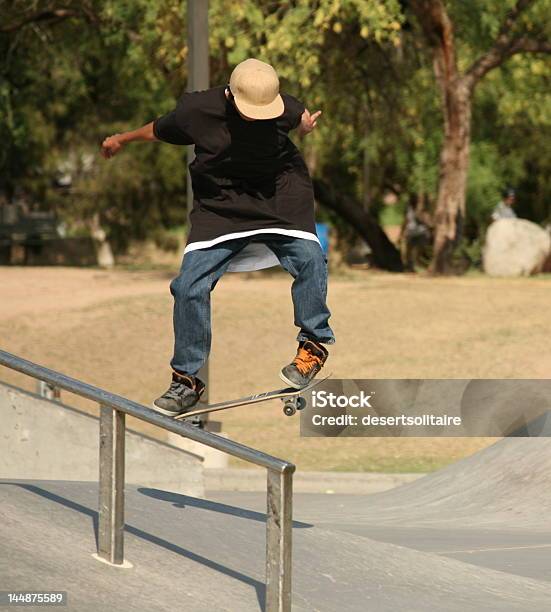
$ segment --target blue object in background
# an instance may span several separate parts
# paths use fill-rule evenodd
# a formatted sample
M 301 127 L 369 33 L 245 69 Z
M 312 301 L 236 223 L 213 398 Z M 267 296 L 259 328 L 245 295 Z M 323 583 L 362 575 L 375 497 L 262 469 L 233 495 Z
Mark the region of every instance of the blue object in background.
M 329 251 L 329 225 L 325 223 L 316 223 L 315 225 L 316 233 L 320 242 L 323 251 L 326 256 Z

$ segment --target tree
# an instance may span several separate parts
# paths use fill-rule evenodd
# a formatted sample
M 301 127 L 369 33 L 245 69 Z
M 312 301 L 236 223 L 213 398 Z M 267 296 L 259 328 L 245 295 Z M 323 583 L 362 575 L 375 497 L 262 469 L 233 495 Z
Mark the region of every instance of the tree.
M 440 89 L 444 122 L 444 138 L 440 154 L 440 173 L 435 213 L 434 255 L 430 270 L 436 275 L 448 272 L 451 255 L 460 238 L 465 218 L 465 200 L 471 139 L 471 118 L 473 95 L 478 84 L 490 71 L 502 65 L 509 58 L 518 53 L 551 53 L 551 45 L 541 28 L 536 28 L 536 34 L 530 33 L 526 28 L 518 27 L 522 15 L 536 0 L 518 0 L 505 16 L 491 45 L 464 70 L 460 70 L 453 22 L 444 0 L 411 0 L 410 5 L 421 27 L 425 39 L 432 52 L 436 80 Z
M 186 0 L 0 0 L 0 197 L 21 189 L 47 209 L 57 208 L 67 222 L 94 218 L 95 213 L 116 247 L 123 250 L 130 240 L 150 238 L 161 228 L 180 226 L 185 222 L 185 152 L 181 147 L 135 145 L 123 152 L 114 163 L 104 163 L 96 153 L 105 135 L 137 127 L 172 109 L 186 85 Z M 311 110 L 321 108 L 324 112 L 315 132 L 299 144 L 312 168 L 322 220 L 329 219 L 344 237 L 354 233 L 371 246 L 379 266 L 396 269 L 396 248 L 384 238 L 379 222 L 383 199 L 390 191 L 404 208 L 412 200 L 432 211 L 438 190 L 438 165 L 444 137 L 430 54 L 425 53 L 426 34 L 399 0 L 297 0 L 277 3 L 270 0 L 211 0 L 209 12 L 212 84 L 224 83 L 235 63 L 254 55 L 277 66 L 283 90 L 301 99 Z M 523 215 L 541 222 L 548 218 L 550 155 L 548 144 L 551 122 L 543 59 L 529 53 L 517 53 L 498 70 L 489 70 L 472 101 L 472 141 L 465 221 L 470 238 L 481 225 L 504 180 L 511 178 L 520 188 L 519 206 Z M 451 25 L 459 77 L 492 47 L 500 32 L 500 5 L 513 6 L 513 0 L 449 0 L 443 5 Z M 542 26 L 550 0 L 539 0 L 515 22 L 515 37 L 543 41 Z M 61 167 L 74 178 L 72 187 L 63 191 L 53 188 Z

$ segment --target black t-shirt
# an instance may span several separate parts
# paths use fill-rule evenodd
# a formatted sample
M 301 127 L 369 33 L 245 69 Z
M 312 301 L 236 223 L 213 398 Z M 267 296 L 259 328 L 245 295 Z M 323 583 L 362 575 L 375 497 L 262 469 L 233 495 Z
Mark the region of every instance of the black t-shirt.
M 191 226 L 186 251 L 205 248 L 223 241 L 243 236 L 255 236 L 254 241 L 261 241 L 262 234 L 271 233 L 317 240 L 315 229 L 313 191 L 307 167 L 299 151 L 288 137 L 288 132 L 299 125 L 304 108 L 303 104 L 290 95 L 282 94 L 285 110 L 279 118 L 267 120 L 247 121 L 240 116 L 232 102 L 226 98 L 224 87 L 216 87 L 204 91 L 185 93 L 180 99 L 175 110 L 154 121 L 154 134 L 159 140 L 176 145 L 195 145 L 195 159 L 190 166 L 194 198 L 193 208 L 190 216 Z M 259 261 L 259 251 L 251 248 L 251 259 L 245 252 L 234 269 L 256 269 L 277 263 L 273 256 L 271 262 Z

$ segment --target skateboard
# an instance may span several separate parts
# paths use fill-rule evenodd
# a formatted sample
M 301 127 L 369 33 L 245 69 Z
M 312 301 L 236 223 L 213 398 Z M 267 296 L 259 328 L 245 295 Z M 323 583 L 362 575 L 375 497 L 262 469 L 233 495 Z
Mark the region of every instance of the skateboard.
M 281 399 L 284 404 L 283 411 L 286 416 L 293 416 L 298 410 L 302 410 L 306 405 L 306 399 L 301 395 L 329 378 L 331 373 L 323 378 L 317 379 L 301 389 L 297 389 L 289 387 L 257 394 L 239 399 L 227 401 L 209 405 L 204 408 L 184 413 L 173 418 L 177 420 L 185 419 L 199 415 L 228 409 L 262 402 L 274 399 Z

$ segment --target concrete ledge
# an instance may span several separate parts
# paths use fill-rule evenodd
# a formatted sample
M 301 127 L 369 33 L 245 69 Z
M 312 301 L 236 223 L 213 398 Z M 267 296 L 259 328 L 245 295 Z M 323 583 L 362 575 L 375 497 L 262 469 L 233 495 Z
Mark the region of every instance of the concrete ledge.
M 319 493 L 366 494 L 384 491 L 418 479 L 425 474 L 417 473 L 412 474 L 388 473 L 327 472 L 307 472 L 299 471 L 294 475 L 293 488 L 296 493 Z M 266 470 L 229 468 L 227 469 L 204 469 L 205 489 L 209 491 L 266 491 Z
M 99 418 L 58 402 L 46 399 L 12 386 L 0 382 L 0 417 L 2 421 L 2 435 L 0 439 L 0 478 L 88 481 L 97 481 L 99 468 Z M 126 482 L 200 497 L 204 495 L 202 457 L 128 429 L 126 433 Z
M 210 468 L 227 468 L 229 458 L 228 454 L 195 441 L 181 436 L 172 432 L 168 432 L 167 440 L 169 444 L 200 457 L 203 459 L 203 466 L 205 469 Z M 227 434 L 218 431 L 217 435 L 228 438 Z

